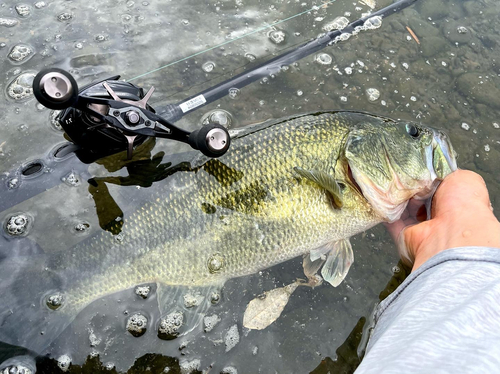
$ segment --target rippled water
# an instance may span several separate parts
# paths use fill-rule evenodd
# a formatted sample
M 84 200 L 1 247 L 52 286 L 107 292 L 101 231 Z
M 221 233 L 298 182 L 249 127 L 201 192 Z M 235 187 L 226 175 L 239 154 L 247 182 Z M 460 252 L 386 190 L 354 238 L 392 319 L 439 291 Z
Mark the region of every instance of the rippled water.
M 19 178 L 12 172 L 35 159 L 43 159 L 64 139 L 52 112 L 36 103 L 30 90 L 31 79 L 41 68 L 55 66 L 71 71 L 80 86 L 117 74 L 145 88 L 156 87 L 151 104 L 158 110 L 167 103 L 175 103 L 319 34 L 341 15 L 353 21 L 370 7 L 353 1 L 322 2 L 237 0 L 233 1 L 48 1 L 29 2 L 0 2 L 0 85 L 4 96 L 0 100 L 0 183 L 17 187 L 15 194 L 2 192 L 0 203 L 2 207 L 15 197 L 23 201 L 22 193 L 49 180 L 49 190 L 1 212 L 0 219 L 6 227 L 13 214 L 19 219 L 9 225 L 13 231 L 23 226 L 22 213 L 32 222 L 27 236 L 17 242 L 1 237 L 0 256 L 9 257 L 15 251 L 32 251 L 31 240 L 46 252 L 63 251 L 101 229 L 87 181 L 91 177 L 126 176 L 128 172 L 109 163 L 94 163 L 87 167 L 75 162 L 47 165 L 42 176 Z M 353 37 L 296 63 L 274 76 L 270 76 L 184 117 L 177 125 L 193 131 L 209 118 L 234 128 L 274 118 L 311 111 L 339 109 L 361 110 L 396 118 L 417 120 L 448 132 L 459 155 L 459 167 L 478 171 L 488 184 L 494 209 L 500 209 L 498 196 L 500 143 L 500 102 L 499 3 L 494 0 L 454 1 L 419 0 L 415 6 L 384 20 L 382 27 Z M 48 351 L 51 358 L 39 359 L 38 372 L 55 373 L 58 357 L 63 368 L 69 357 L 71 372 L 127 372 L 161 372 L 168 366 L 174 372 L 192 367 L 199 371 L 252 373 L 257 372 L 352 372 L 359 362 L 358 354 L 364 322 L 378 301 L 404 279 L 405 270 L 397 266 L 397 252 L 382 228 L 378 227 L 352 239 L 355 261 L 346 280 L 337 289 L 326 285 L 312 289 L 299 287 L 278 321 L 264 331 L 245 331 L 240 324 L 244 307 L 254 296 L 303 276 L 299 258 L 254 275 L 226 282 L 221 301 L 208 312 L 222 319 L 210 332 L 167 341 L 158 339 L 153 327 L 137 338 L 125 331 L 128 319 L 138 312 L 153 323 L 157 316 L 154 285 L 148 298 L 141 299 L 131 289 L 97 301 L 85 309 Z M 109 185 L 110 192 L 123 212 L 147 200 L 152 189 Z M 164 151 L 167 155 L 187 150 L 188 146 L 159 139 L 150 154 Z M 23 352 L 16 348 L 0 345 L 0 361 Z M 263 26 L 306 12 L 270 29 Z M 228 352 L 226 339 L 236 344 Z M 378 0 L 377 9 L 391 2 Z M 104 204 L 108 212 L 117 207 Z

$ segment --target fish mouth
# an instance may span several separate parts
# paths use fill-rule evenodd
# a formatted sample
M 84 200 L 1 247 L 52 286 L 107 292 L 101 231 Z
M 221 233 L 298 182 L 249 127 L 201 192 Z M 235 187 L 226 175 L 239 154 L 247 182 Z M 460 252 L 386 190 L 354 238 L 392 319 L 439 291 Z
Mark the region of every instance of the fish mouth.
M 427 190 L 414 196 L 415 199 L 422 200 L 431 199 L 440 183 L 447 175 L 457 170 L 456 154 L 446 134 L 437 130 L 433 130 L 433 138 L 431 143 L 425 149 L 425 161 L 428 169 L 431 175 L 431 187 Z
M 447 135 L 439 131 L 433 130 L 434 134 L 433 142 L 434 148 L 434 161 L 436 161 L 439 157 L 435 152 L 439 150 L 447 162 L 450 172 L 457 171 L 456 153 L 452 147 Z M 432 164 L 439 178 L 443 179 L 448 173 L 444 175 L 440 175 L 441 170 L 436 170 L 436 164 L 435 162 Z

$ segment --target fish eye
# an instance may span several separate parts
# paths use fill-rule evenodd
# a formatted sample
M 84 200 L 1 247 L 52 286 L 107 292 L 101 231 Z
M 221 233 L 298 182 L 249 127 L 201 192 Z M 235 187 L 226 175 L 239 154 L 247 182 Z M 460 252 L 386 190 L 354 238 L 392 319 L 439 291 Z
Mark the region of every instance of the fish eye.
M 420 129 L 417 127 L 413 125 L 409 124 L 407 124 L 406 127 L 407 132 L 410 136 L 414 138 L 418 138 L 420 134 Z

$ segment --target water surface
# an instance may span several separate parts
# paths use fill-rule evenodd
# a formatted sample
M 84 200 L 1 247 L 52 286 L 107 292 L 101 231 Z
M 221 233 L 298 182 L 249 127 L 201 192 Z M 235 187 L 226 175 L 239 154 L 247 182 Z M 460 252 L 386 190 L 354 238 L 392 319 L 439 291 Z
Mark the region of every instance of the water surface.
M 339 15 L 354 20 L 370 8 L 358 2 L 272 1 L 242 0 L 230 1 L 44 1 L 32 3 L 0 2 L 0 72 L 0 163 L 1 183 L 10 183 L 14 171 L 31 160 L 46 158 L 52 149 L 65 140 L 51 121 L 52 112 L 40 106 L 22 85 L 29 81 L 29 74 L 54 65 L 72 72 L 80 86 L 117 74 L 146 89 L 153 85 L 157 88 L 151 103 L 157 110 L 169 103 L 175 103 L 317 35 Z M 400 13 L 384 20 L 381 29 L 365 32 L 324 50 L 322 56 L 311 56 L 224 99 L 192 112 L 176 124 L 190 130 L 198 128 L 207 112 L 221 108 L 232 114 L 231 128 L 304 112 L 340 109 L 369 111 L 394 118 L 416 120 L 448 132 L 459 155 L 459 167 L 479 172 L 487 182 L 494 209 L 500 209 L 498 196 L 500 143 L 500 70 L 498 2 L 491 0 L 459 1 L 422 1 Z M 280 319 L 266 330 L 247 332 L 241 327 L 242 313 L 247 302 L 264 291 L 287 284 L 302 276 L 301 259 L 296 259 L 254 275 L 229 281 L 224 287 L 222 301 L 212 309 L 223 321 L 210 333 L 167 341 L 158 340 L 153 328 L 137 339 L 124 330 L 127 317 L 137 311 L 155 316 L 155 295 L 140 301 L 131 289 L 98 301 L 88 307 L 49 349 L 50 357 L 72 356 L 72 372 L 134 372 L 161 372 L 168 366 L 174 373 L 191 361 L 198 370 L 216 372 L 233 367 L 240 373 L 333 372 L 353 372 L 359 361 L 358 353 L 363 325 L 378 301 L 403 280 L 406 271 L 399 266 L 395 247 L 381 226 L 352 239 L 355 261 L 345 281 L 337 289 L 325 284 L 312 290 L 301 286 L 293 296 Z M 87 179 L 129 175 L 129 170 L 101 162 L 84 167 L 75 162 L 48 166 L 40 178 L 57 181 L 49 190 L 0 213 L 2 223 L 15 213 L 25 212 L 35 219 L 28 236 L 21 241 L 1 239 L 0 256 L 11 257 L 14 251 L 29 251 L 28 237 L 46 252 L 63 251 L 101 229 Z M 119 208 L 124 212 L 147 200 L 155 188 L 109 185 L 109 190 Z M 165 163 L 170 155 L 189 150 L 186 145 L 158 139 L 150 155 L 165 152 Z M 240 341 L 227 353 L 223 338 L 236 324 Z M 279 25 L 236 39 L 257 29 L 308 10 L 312 10 Z M 39 361 L 39 372 L 55 372 L 56 362 L 47 358 Z M 0 360 L 20 353 L 18 349 L 1 346 Z M 76 186 L 58 181 L 73 171 L 80 181 Z M 16 192 L 37 184 L 41 179 L 24 179 Z M 377 88 L 381 97 L 371 102 L 367 89 Z M 0 205 L 8 202 L 18 192 L 1 194 Z M 88 225 L 83 232 L 73 230 L 78 223 Z M 377 9 L 391 2 L 378 0 Z M 132 79 L 166 65 L 162 70 Z M 104 204 L 112 214 L 116 207 Z M 418 44 L 408 29 L 418 37 Z

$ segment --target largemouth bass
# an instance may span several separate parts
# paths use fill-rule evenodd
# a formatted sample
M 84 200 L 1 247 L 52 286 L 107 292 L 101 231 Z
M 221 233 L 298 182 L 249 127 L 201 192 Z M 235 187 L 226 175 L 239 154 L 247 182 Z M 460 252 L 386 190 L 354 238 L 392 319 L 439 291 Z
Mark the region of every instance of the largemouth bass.
M 358 112 L 325 112 L 298 116 L 249 127 L 233 133 L 231 150 L 221 158 L 193 161 L 191 169 L 175 173 L 175 182 L 125 219 L 120 240 L 109 232 L 102 232 L 68 250 L 46 256 L 22 257 L 3 261 L 0 265 L 0 340 L 40 352 L 59 334 L 84 307 L 100 297 L 144 283 L 157 283 L 160 310 L 164 311 L 169 287 L 194 287 L 221 286 L 227 279 L 250 274 L 301 255 L 305 255 L 304 266 L 307 277 L 313 277 L 321 268 L 321 276 L 335 287 L 344 279 L 353 260 L 349 238 L 379 223 L 397 220 L 411 197 L 426 198 L 432 193 L 436 183 L 456 168 L 455 154 L 446 135 L 417 123 L 398 121 Z

